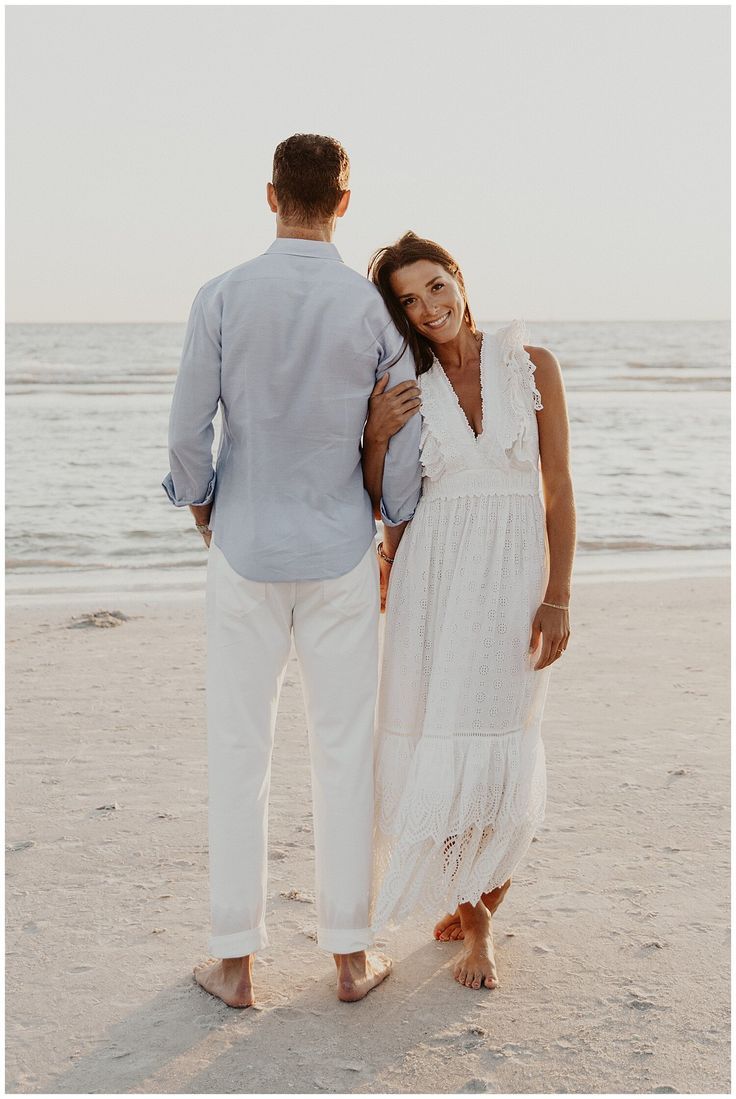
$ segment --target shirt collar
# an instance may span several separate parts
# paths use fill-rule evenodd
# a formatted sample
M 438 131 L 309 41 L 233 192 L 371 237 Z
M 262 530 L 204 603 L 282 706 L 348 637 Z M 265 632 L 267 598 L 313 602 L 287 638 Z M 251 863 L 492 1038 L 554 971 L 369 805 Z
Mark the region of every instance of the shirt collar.
M 335 245 L 330 242 L 318 241 L 296 238 L 278 237 L 267 250 L 267 254 L 283 254 L 333 260 L 342 262 L 342 259 Z

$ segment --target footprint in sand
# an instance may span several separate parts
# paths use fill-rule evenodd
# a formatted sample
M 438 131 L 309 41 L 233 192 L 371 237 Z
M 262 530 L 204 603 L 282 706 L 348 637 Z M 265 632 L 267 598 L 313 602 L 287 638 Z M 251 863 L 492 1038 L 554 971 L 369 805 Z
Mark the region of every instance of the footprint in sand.
M 483 1057 L 496 1061 L 507 1059 L 512 1061 L 518 1058 L 534 1057 L 538 1051 L 513 1043 L 507 1043 L 500 1047 L 491 1048 L 483 1051 Z
M 282 1004 L 272 1008 L 269 1014 L 279 1020 L 297 1022 L 301 1021 L 308 1012 L 304 1009 L 289 1005 Z
M 657 1003 L 653 1000 L 649 998 L 643 993 L 632 990 L 632 999 L 627 1002 L 627 1006 L 633 1009 L 640 1010 L 644 1010 L 659 1009 Z
M 487 1031 L 478 1025 L 467 1027 L 462 1030 L 453 1030 L 437 1036 L 427 1044 L 431 1046 L 445 1045 L 449 1044 L 468 1051 L 483 1045 L 487 1037 Z

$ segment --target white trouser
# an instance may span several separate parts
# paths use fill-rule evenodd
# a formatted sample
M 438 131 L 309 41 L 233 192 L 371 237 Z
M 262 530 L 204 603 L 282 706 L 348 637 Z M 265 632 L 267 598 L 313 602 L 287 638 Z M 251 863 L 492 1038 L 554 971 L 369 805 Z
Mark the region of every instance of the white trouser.
M 234 571 L 214 543 L 210 546 L 207 579 L 207 704 L 209 756 L 209 840 L 212 923 L 211 952 L 218 957 L 240 957 L 268 945 L 264 919 L 266 905 L 268 809 L 271 758 L 279 696 L 293 636 L 304 690 L 312 769 L 318 943 L 324 950 L 343 954 L 366 949 L 372 941 L 369 924 L 373 818 L 373 733 L 378 670 L 378 568 L 373 545 L 355 568 L 342 577 L 330 580 L 268 583 L 247 580 Z

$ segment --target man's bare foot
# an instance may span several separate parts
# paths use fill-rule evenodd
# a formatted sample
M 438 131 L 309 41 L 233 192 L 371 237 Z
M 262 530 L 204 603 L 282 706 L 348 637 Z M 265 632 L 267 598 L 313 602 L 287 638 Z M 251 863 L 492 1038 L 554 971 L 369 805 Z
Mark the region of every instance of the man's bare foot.
M 436 925 L 434 929 L 434 938 L 440 941 L 451 941 L 462 940 L 464 936 L 461 924 L 459 909 L 454 914 L 443 917 Z M 511 884 L 510 878 L 505 883 L 491 891 L 482 895 L 481 899 L 492 916 L 502 902 Z
M 495 988 L 498 983 L 493 944 L 491 915 L 484 903 L 480 901 L 477 905 L 463 904 L 459 909 L 465 940 L 465 948 L 454 968 L 454 977 L 460 984 L 472 989 Z
M 220 999 L 229 1006 L 242 1008 L 252 1006 L 255 1002 L 252 978 L 252 954 L 241 958 L 230 958 L 194 967 L 194 977 L 198 984 L 207 992 Z
M 392 967 L 392 960 L 378 951 L 369 951 L 342 955 L 334 954 L 338 973 L 337 990 L 338 998 L 345 1002 L 354 1002 L 363 998 L 390 974 Z

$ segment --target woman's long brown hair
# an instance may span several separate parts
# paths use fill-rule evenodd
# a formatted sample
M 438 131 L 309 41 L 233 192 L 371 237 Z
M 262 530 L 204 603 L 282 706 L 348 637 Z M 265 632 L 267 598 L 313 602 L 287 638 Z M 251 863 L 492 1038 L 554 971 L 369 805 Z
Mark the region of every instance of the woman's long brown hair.
M 451 254 L 434 241 L 420 237 L 409 231 L 393 244 L 379 249 L 369 263 L 368 276 L 378 288 L 398 329 L 411 349 L 415 359 L 418 374 L 429 371 L 434 359 L 434 353 L 430 342 L 412 326 L 401 304 L 391 288 L 390 279 L 394 272 L 417 261 L 426 260 L 439 264 L 458 284 L 465 302 L 464 318 L 473 333 L 477 330 L 475 322 L 467 302 L 467 296 L 462 273 Z

